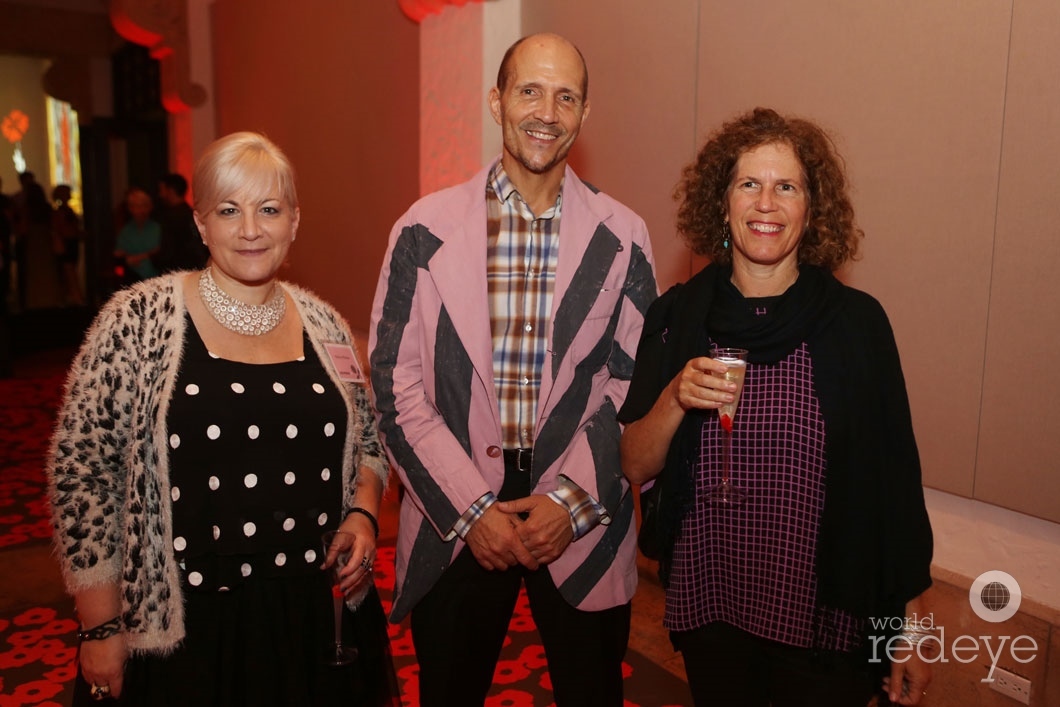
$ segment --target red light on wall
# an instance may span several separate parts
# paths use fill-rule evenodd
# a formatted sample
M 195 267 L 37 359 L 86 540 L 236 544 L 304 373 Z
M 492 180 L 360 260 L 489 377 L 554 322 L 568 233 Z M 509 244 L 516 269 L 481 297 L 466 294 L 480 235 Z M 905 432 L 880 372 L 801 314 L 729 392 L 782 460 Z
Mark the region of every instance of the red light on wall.
M 28 130 L 29 124 L 29 118 L 25 113 L 15 108 L 5 117 L 0 125 L 0 130 L 6 139 L 13 144 L 19 142 Z

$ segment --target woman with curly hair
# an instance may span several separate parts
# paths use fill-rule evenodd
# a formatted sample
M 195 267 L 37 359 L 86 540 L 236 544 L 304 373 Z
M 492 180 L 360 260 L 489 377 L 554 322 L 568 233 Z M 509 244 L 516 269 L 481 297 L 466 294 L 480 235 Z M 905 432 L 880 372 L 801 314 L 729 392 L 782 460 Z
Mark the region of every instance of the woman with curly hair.
M 923 499 L 918 454 L 897 346 L 885 312 L 875 298 L 839 283 L 832 271 L 855 256 L 862 231 L 856 226 L 841 159 L 828 135 L 814 123 L 758 108 L 727 123 L 709 138 L 678 187 L 680 229 L 694 251 L 713 262 L 692 278 L 659 297 L 647 314 L 629 394 L 621 411 L 623 469 L 630 481 L 643 484 L 641 548 L 658 560 L 667 595 L 664 622 L 684 660 L 696 705 L 866 705 L 881 685 L 895 704 L 918 705 L 931 678 L 922 641 L 928 635 L 923 594 L 931 584 L 932 535 Z M 723 378 L 727 365 L 707 355 L 715 346 L 747 349 L 745 378 L 735 419 L 714 412 L 735 400 L 736 386 Z M 731 482 L 744 493 L 739 497 L 717 500 L 707 493 L 721 480 L 723 422 L 731 431 Z

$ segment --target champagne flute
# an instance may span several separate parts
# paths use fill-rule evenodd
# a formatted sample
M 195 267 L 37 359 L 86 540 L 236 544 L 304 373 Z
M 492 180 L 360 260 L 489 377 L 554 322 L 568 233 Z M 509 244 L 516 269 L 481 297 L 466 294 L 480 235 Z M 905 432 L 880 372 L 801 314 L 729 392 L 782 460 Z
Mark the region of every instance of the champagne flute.
M 325 661 L 327 665 L 336 667 L 350 665 L 358 658 L 358 652 L 356 647 L 342 645 L 342 614 L 345 598 L 340 585 L 339 572 L 349 559 L 349 552 L 340 550 L 335 561 L 327 570 L 331 585 L 331 591 L 334 613 L 334 638 L 333 645 L 329 648 Z M 322 543 L 326 558 L 328 552 L 337 539 L 348 534 L 333 530 L 322 534 Z M 345 547 L 351 547 L 352 539 Z
M 722 455 L 722 481 L 710 489 L 705 496 L 708 501 L 723 505 L 738 505 L 747 499 L 747 493 L 730 482 L 733 423 L 745 378 L 748 350 L 736 348 L 712 348 L 710 357 L 726 364 L 727 369 L 721 377 L 736 384 L 733 402 L 722 405 L 719 409 L 719 418 L 722 429 L 723 442 Z

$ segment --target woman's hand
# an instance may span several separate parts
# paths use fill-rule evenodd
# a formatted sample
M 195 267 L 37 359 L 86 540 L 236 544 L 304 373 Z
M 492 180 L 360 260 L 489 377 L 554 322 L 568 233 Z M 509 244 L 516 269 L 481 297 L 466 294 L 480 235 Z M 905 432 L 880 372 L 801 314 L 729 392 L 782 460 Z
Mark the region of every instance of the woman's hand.
M 338 555 L 348 553 L 347 562 L 338 571 L 341 589 L 346 597 L 363 588 L 365 584 L 371 581 L 374 561 L 376 553 L 376 542 L 375 529 L 369 519 L 360 513 L 351 513 L 338 529 L 339 532 L 329 549 L 323 567 L 328 568 L 338 561 Z
M 913 649 L 895 651 L 895 655 L 892 660 L 890 677 L 885 677 L 883 683 L 892 703 L 900 705 L 919 705 L 922 699 L 926 694 L 926 689 L 932 678 L 932 672 L 931 665 L 922 658 L 917 650 Z
M 128 650 L 124 634 L 118 634 L 104 639 L 83 641 L 80 646 L 79 655 L 82 675 L 90 687 L 96 686 L 109 688 L 109 696 L 114 698 L 121 696 L 125 661 L 128 656 Z
M 662 391 L 652 408 L 644 417 L 625 426 L 620 445 L 623 472 L 631 483 L 641 484 L 655 477 L 662 469 L 671 440 L 688 411 L 692 409 L 714 409 L 733 401 L 736 385 L 722 377 L 726 369 L 724 362 L 707 357 L 697 357 L 690 360 Z
M 723 375 L 727 368 L 723 362 L 707 357 L 698 357 L 690 360 L 671 382 L 667 389 L 679 407 L 686 412 L 691 409 L 716 409 L 724 404 L 733 402 L 737 384 L 724 379 Z

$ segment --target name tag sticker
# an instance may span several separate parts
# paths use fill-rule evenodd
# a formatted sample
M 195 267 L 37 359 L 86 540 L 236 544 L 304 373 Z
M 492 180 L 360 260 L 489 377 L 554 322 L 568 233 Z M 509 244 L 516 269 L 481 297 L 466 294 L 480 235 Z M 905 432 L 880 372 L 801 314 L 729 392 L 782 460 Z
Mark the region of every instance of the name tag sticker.
M 325 348 L 331 360 L 332 365 L 337 372 L 340 380 L 347 382 L 364 383 L 365 377 L 358 360 L 351 345 L 336 343 L 324 343 Z

